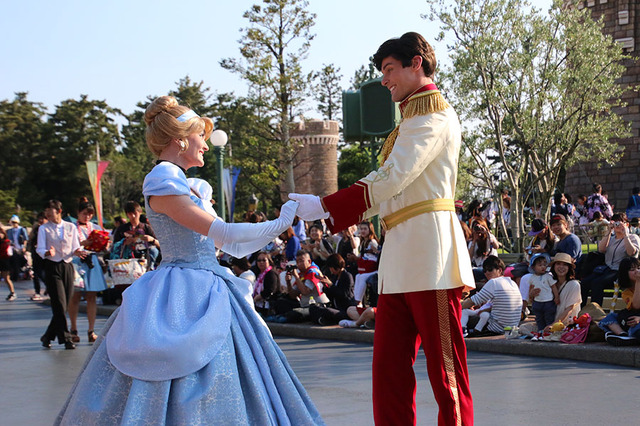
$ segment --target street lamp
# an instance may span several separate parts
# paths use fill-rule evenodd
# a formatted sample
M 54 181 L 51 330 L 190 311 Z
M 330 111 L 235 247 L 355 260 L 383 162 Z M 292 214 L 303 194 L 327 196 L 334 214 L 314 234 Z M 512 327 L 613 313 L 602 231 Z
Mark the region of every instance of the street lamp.
M 223 179 L 223 159 L 224 155 L 223 148 L 227 143 L 228 139 L 227 133 L 220 129 L 213 131 L 210 140 L 213 146 L 217 162 L 217 195 L 216 204 L 220 203 L 217 212 L 224 222 L 226 220 L 226 214 L 224 202 Z

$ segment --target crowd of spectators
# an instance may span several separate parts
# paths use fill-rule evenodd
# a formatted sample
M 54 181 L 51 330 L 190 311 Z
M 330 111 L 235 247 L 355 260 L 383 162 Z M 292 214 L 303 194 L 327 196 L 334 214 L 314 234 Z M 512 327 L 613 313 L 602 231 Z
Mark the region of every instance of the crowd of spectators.
M 462 324 L 466 337 L 503 333 L 505 327 L 519 327 L 525 335 L 543 334 L 555 323 L 570 324 L 573 318 L 588 301 L 602 305 L 605 293 L 617 282 L 628 287 L 623 297 L 631 310 L 637 265 L 628 259 L 638 259 L 640 244 L 638 220 L 640 213 L 640 188 L 634 188 L 625 212 L 614 212 L 600 186 L 595 184 L 591 196 L 579 195 L 574 206 L 568 194 L 557 193 L 553 198 L 548 224 L 532 206 L 526 234 L 530 237 L 520 262 L 506 266 L 500 258 L 504 242 L 510 238 L 511 196 L 503 190 L 500 202 L 472 200 L 467 207 L 461 200 L 455 202 L 456 214 L 466 237 L 477 288 L 462 301 Z M 367 221 L 354 225 L 335 235 L 329 234 L 323 221 L 308 223 L 297 218 L 292 226 L 261 250 L 245 258 L 237 259 L 220 252 L 220 262 L 251 285 L 255 308 L 267 321 L 284 322 L 310 321 L 316 324 L 374 328 L 377 299 L 377 270 L 384 237 L 378 238 L 372 223 Z M 16 215 L 10 219 L 10 228 L 0 231 L 0 271 L 10 290 L 7 300 L 16 299 L 11 280 L 31 276 L 34 282 L 33 300 L 40 300 L 45 277 L 41 257 L 36 254 L 38 229 L 47 219 L 41 213 L 29 235 Z M 103 258 L 141 258 L 151 270 L 161 262 L 161 247 L 139 204 L 131 200 L 124 207 L 127 219 L 117 217 L 108 252 L 95 253 L 96 268 L 109 275 Z M 606 328 L 608 339 L 616 343 L 634 342 L 635 327 L 617 328 L 617 318 L 610 316 L 600 326 Z M 87 224 L 93 215 L 79 208 L 78 217 L 83 219 L 77 227 L 85 240 L 93 228 Z M 73 338 L 77 342 L 75 320 L 80 294 L 71 297 L 70 310 Z M 248 212 L 245 221 L 258 222 L 266 220 L 266 214 L 259 212 Z M 596 250 L 583 254 L 582 249 L 584 239 L 597 241 Z M 93 303 L 95 294 L 83 289 L 82 296 Z M 498 225 L 500 214 L 506 226 L 506 236 Z M 635 324 L 635 320 L 624 317 L 623 322 Z M 95 338 L 90 324 L 89 339 Z M 75 267 L 82 270 L 82 263 L 78 260 Z

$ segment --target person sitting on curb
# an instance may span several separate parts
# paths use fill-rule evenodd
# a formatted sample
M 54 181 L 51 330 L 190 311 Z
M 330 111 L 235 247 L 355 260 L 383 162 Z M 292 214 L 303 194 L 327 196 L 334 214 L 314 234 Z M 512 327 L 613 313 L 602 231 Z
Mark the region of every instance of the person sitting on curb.
M 313 304 L 309 306 L 309 310 L 312 321 L 321 325 L 335 325 L 340 321 L 348 318 L 347 312 L 348 308 L 357 304 L 354 298 L 354 282 L 353 277 L 349 272 L 345 270 L 345 261 L 339 254 L 335 253 L 327 257 L 326 265 L 331 275 L 331 279 L 325 277 L 319 278 L 323 285 L 325 294 L 329 297 L 330 303 L 326 306 L 319 304 Z
M 324 294 L 321 279 L 323 276 L 318 267 L 312 262 L 310 253 L 305 250 L 299 250 L 296 255 L 296 261 L 297 269 L 287 270 L 286 275 L 287 293 L 289 300 L 299 301 L 299 308 L 292 303 L 282 304 L 282 299 L 275 302 L 275 311 L 278 314 L 274 321 L 281 323 L 287 323 L 302 322 L 310 318 L 309 307 L 312 303 L 323 305 L 329 303 L 328 297 Z
M 605 331 L 605 340 L 610 344 L 614 346 L 623 346 L 636 345 L 640 343 L 640 260 L 632 257 L 623 259 L 619 266 L 619 271 L 618 282 L 621 289 L 623 289 L 622 298 L 626 303 L 626 308 L 619 312 L 614 312 L 610 313 L 599 322 L 598 326 Z
M 366 308 L 354 306 L 352 306 L 347 309 L 347 313 L 350 319 L 345 319 L 340 321 L 339 325 L 344 328 L 358 328 L 363 327 L 369 329 L 373 329 L 375 326 L 375 318 L 377 307 L 370 307 Z
M 505 268 L 504 262 L 496 256 L 490 256 L 483 262 L 483 269 L 488 281 L 479 292 L 462 301 L 462 309 L 468 309 L 474 306 L 480 306 L 490 301 L 492 302 L 492 307 L 485 335 L 491 335 L 504 334 L 504 327 L 512 327 L 518 325 L 522 308 L 522 300 L 520 292 L 517 285 L 510 279 L 502 275 Z M 481 335 L 483 333 L 469 333 L 468 337 L 473 337 Z M 470 318 L 469 326 L 473 323 L 474 318 Z

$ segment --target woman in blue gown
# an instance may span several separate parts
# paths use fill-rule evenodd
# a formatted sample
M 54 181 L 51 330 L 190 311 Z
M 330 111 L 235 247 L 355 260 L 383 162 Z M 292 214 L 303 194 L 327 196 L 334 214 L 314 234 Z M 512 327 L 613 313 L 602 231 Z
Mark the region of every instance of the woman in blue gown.
M 145 113 L 147 145 L 160 160 L 144 180 L 143 191 L 147 213 L 162 247 L 163 261 L 155 271 L 147 272 L 124 292 L 122 306 L 108 319 L 55 424 L 133 424 L 308 425 L 323 424 L 322 419 L 262 320 L 254 310 L 248 281 L 235 277 L 230 270 L 219 265 L 215 256 L 216 247 L 237 257 L 256 251 L 289 227 L 294 218 L 297 203 L 286 202 L 277 220 L 254 224 L 226 224 L 215 214 L 210 201 L 211 187 L 204 181 L 186 178 L 184 170 L 204 164 L 203 155 L 208 149 L 206 142 L 213 129 L 212 120 L 198 116 L 171 97 L 163 96 L 151 103 Z

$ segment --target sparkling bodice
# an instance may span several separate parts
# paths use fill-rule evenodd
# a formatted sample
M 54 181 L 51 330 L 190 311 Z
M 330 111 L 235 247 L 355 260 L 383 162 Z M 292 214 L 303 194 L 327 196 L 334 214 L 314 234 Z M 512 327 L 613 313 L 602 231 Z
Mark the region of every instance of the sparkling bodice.
M 217 262 L 215 254 L 215 250 L 214 241 L 177 223 L 166 215 L 157 213 L 151 209 L 147 202 L 146 209 L 149 220 L 159 241 L 162 252 L 162 261 L 160 267 L 167 266 L 177 266 L 198 269 L 204 269 L 213 270 Z M 192 195 L 192 200 L 202 208 L 202 200 Z
M 155 212 L 149 205 L 149 197 L 153 195 L 189 195 L 193 202 L 206 211 L 215 215 L 208 200 L 203 200 L 192 193 L 184 173 L 177 167 L 169 163 L 161 163 L 154 168 L 145 181 L 143 192 L 145 197 L 146 211 L 151 224 L 160 243 L 162 254 L 162 261 L 160 267 L 171 266 L 178 266 L 188 268 L 214 270 L 218 264 L 215 254 L 215 248 L 213 240 L 189 229 L 179 224 L 165 214 Z

